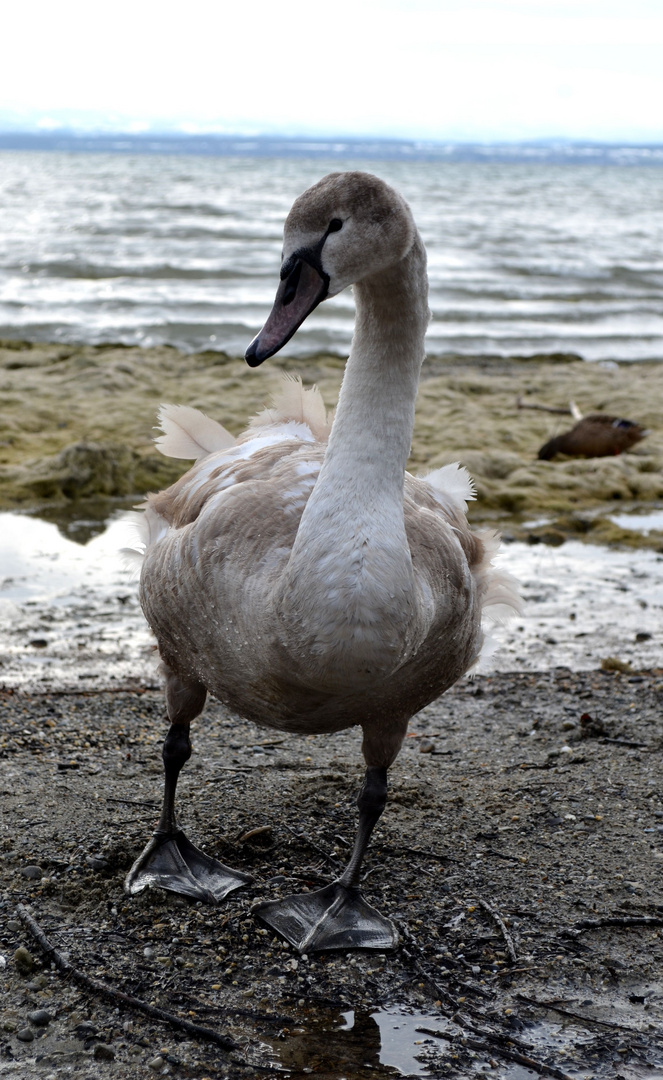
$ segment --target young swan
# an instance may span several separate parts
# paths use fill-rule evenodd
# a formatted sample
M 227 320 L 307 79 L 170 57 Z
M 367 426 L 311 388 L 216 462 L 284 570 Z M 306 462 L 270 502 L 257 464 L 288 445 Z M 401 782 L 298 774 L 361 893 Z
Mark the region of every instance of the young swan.
M 271 728 L 309 734 L 362 726 L 366 777 L 358 799 L 359 827 L 353 852 L 342 877 L 322 890 L 257 905 L 254 912 L 301 951 L 357 947 L 386 948 L 397 945 L 396 927 L 363 900 L 359 888 L 361 866 L 372 831 L 387 802 L 387 770 L 400 750 L 410 717 L 448 688 L 477 661 L 483 640 L 482 616 L 500 617 L 519 603 L 511 578 L 490 568 L 497 538 L 480 538 L 469 530 L 464 512 L 473 487 L 465 471 L 452 464 L 420 480 L 405 473 L 428 313 L 425 251 L 408 207 L 400 195 L 373 175 L 353 172 L 330 174 L 297 199 L 286 221 L 281 279 L 272 313 L 245 355 L 252 367 L 279 351 L 319 302 L 354 283 L 357 324 L 331 432 L 317 394 L 290 382 L 276 408 L 260 415 L 236 442 L 219 426 L 195 411 L 164 407 L 162 451 L 199 458 L 195 466 L 171 488 L 149 499 L 143 523 L 146 545 L 140 589 L 144 612 L 157 637 L 167 675 L 166 698 L 171 726 L 164 745 L 165 787 L 163 811 L 155 836 L 126 879 L 129 892 L 154 884 L 215 902 L 248 879 L 198 852 L 177 827 L 173 805 L 178 775 L 190 754 L 189 723 L 203 708 L 207 690 L 244 717 Z

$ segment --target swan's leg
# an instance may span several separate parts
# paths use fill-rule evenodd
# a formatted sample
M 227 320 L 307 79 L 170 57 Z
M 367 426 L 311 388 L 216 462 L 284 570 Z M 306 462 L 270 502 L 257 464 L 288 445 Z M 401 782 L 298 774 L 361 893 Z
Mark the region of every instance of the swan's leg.
M 162 810 L 154 835 L 127 875 L 124 889 L 133 895 L 148 887 L 159 887 L 211 903 L 217 903 L 233 890 L 251 881 L 249 876 L 232 870 L 206 855 L 192 844 L 178 827 L 175 812 L 175 797 L 180 771 L 191 755 L 189 731 L 191 720 L 201 712 L 205 702 L 206 690 L 200 683 L 185 683 L 169 671 L 166 686 L 166 699 L 169 718 L 171 722 L 162 750 L 165 776 Z
M 383 767 L 369 767 L 358 798 L 359 822 L 354 848 L 346 869 L 338 880 L 318 891 L 290 896 L 281 901 L 265 902 L 254 906 L 253 911 L 259 919 L 273 928 L 302 953 L 325 950 L 358 948 L 381 949 L 394 948 L 398 943 L 398 934 L 392 922 L 381 915 L 362 898 L 359 887 L 362 862 L 373 830 L 385 807 L 387 794 L 387 769 Z

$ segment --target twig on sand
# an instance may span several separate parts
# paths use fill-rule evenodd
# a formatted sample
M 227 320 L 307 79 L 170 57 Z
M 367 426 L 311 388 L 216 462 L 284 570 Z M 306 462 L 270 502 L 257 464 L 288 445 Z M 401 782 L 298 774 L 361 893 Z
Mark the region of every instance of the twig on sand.
M 603 737 L 599 739 L 600 743 L 636 749 L 654 749 L 650 743 L 619 738 Z
M 451 1043 L 459 1042 L 464 1046 L 485 1053 L 490 1057 L 495 1055 L 522 1065 L 541 1074 L 554 1077 L 558 1080 L 572 1080 L 571 1076 L 555 1066 L 550 1066 L 508 1047 L 494 1045 L 460 1034 L 455 1034 L 445 1031 L 418 1026 L 416 1030 L 421 1033 L 444 1039 Z
M 284 823 L 283 824 L 286 830 L 296 837 L 296 839 L 318 853 L 322 857 L 336 867 L 341 865 L 338 859 L 337 859 L 321 846 L 312 840 L 310 836 L 303 836 L 298 833 L 291 827 Z
M 525 402 L 522 395 L 518 395 L 517 400 L 517 408 L 541 411 L 559 415 L 569 415 L 578 420 L 583 417 L 575 402 L 571 401 L 567 407 L 556 407 L 535 403 Z
M 516 993 L 516 998 L 524 1003 L 532 1005 L 540 1009 L 548 1009 L 570 1018 L 577 1019 L 588 1025 L 597 1025 L 608 1029 L 628 1032 L 642 1037 L 660 1039 L 661 1033 L 644 1032 L 636 1028 L 623 1024 L 602 1020 L 575 1012 L 560 1006 L 553 1001 L 548 1001 L 535 999 L 521 993 Z
M 213 1043 L 227 1052 L 234 1051 L 243 1052 L 242 1047 L 230 1037 L 212 1029 L 193 1023 L 170 1012 L 134 996 L 115 989 L 101 981 L 89 976 L 69 962 L 51 943 L 23 904 L 18 904 L 17 909 L 18 917 L 45 954 L 53 963 L 60 973 L 69 977 L 72 981 L 95 994 L 105 998 L 118 1005 L 140 1012 L 152 1018 L 184 1031 L 190 1036 Z M 273 1073 L 279 1070 L 233 1057 L 232 1062 L 240 1066 L 250 1067 L 261 1072 Z
M 505 942 L 510 961 L 514 964 L 518 963 L 518 959 L 514 944 L 504 922 L 498 912 L 488 903 L 482 899 L 478 899 L 478 903 L 481 908 L 489 914 L 498 927 Z
M 585 930 L 596 929 L 604 927 L 643 927 L 648 926 L 655 927 L 659 927 L 663 926 L 663 917 L 659 916 L 608 916 L 599 918 L 590 918 L 579 920 L 574 924 L 573 931 L 578 932 Z

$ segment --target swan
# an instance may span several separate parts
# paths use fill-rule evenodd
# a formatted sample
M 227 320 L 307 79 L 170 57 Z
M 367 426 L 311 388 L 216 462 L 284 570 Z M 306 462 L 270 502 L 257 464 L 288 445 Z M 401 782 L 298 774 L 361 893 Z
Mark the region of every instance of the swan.
M 302 952 L 326 949 L 393 948 L 399 940 L 394 924 L 365 901 L 359 887 L 362 859 L 387 799 L 387 771 L 399 752 L 410 718 L 476 664 L 483 643 L 482 615 L 500 616 L 519 607 L 515 582 L 490 564 L 500 542 L 494 534 L 479 537 L 468 528 L 465 511 L 474 491 L 466 471 L 454 463 L 418 479 L 406 473 L 428 319 L 426 253 L 409 208 L 402 196 L 371 173 L 331 173 L 297 198 L 286 220 L 280 282 L 271 314 L 245 354 L 254 368 L 279 351 L 318 304 L 354 283 L 357 323 L 331 428 L 318 392 L 288 381 L 274 407 L 261 413 L 237 440 L 207 416 L 182 406 L 161 407 L 161 451 L 198 460 L 171 488 L 149 497 L 142 519 L 144 542 L 140 588 L 141 605 L 158 641 L 170 727 L 163 748 L 165 779 L 163 806 L 156 832 L 130 871 L 125 886 L 132 894 L 152 884 L 215 903 L 250 879 L 199 852 L 178 827 L 174 808 L 177 778 L 191 751 L 188 727 L 204 706 L 207 692 L 255 723 L 295 734 L 330 733 L 357 725 L 362 728 L 365 777 L 358 798 L 358 827 L 353 851 L 343 875 L 322 890 L 257 904 L 254 914 Z
M 648 431 L 638 423 L 622 418 L 599 413 L 595 413 L 580 417 L 575 425 L 566 432 L 551 439 L 542 446 L 538 453 L 538 460 L 550 460 L 557 454 L 590 457 L 616 456 L 629 449 L 647 436 Z

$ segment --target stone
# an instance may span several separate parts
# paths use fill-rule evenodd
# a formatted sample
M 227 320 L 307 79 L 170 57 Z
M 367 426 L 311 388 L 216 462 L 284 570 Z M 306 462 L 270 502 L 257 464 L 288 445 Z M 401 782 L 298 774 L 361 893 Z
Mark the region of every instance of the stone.
M 26 878 L 32 880 L 39 880 L 42 876 L 42 869 L 37 865 L 29 865 L 21 868 L 21 874 Z
M 31 1023 L 37 1026 L 47 1026 L 52 1021 L 53 1017 L 46 1009 L 39 1009 L 28 1013 L 28 1018 Z
M 110 1045 L 102 1043 L 97 1043 L 94 1048 L 93 1055 L 96 1060 L 109 1061 L 114 1060 L 115 1056 L 115 1049 Z

